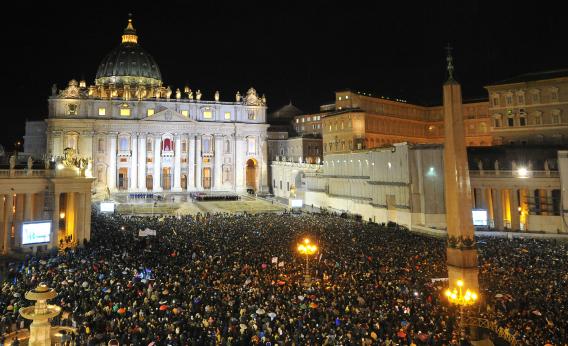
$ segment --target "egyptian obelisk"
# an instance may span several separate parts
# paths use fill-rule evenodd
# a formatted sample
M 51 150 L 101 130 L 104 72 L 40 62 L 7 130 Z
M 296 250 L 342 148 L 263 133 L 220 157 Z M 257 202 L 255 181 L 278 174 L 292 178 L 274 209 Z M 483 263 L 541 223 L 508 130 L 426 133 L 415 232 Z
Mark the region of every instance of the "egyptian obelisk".
M 445 140 L 444 145 L 444 171 L 446 218 L 448 238 L 447 251 L 447 263 L 450 286 L 451 290 L 459 279 L 464 281 L 464 287 L 478 292 L 478 259 L 472 220 L 472 200 L 465 139 L 464 123 L 462 111 L 462 103 L 461 86 L 454 78 L 453 58 L 451 54 L 451 48 L 447 47 L 447 64 L 448 79 L 443 86 L 443 108 Z

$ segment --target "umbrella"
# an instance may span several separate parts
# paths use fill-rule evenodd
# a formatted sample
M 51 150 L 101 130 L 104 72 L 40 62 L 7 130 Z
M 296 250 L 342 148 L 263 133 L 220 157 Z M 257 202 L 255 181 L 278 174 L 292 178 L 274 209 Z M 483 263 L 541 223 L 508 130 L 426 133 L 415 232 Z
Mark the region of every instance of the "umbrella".
M 265 312 L 265 310 L 261 308 L 260 308 L 256 310 L 256 313 L 259 315 L 263 315 Z
M 401 338 L 406 338 L 406 333 L 402 330 L 400 330 L 397 334 L 398 337 Z
M 309 304 L 309 307 L 313 309 L 317 308 L 318 306 L 318 304 L 314 302 L 313 302 Z
M 12 295 L 17 298 L 21 296 L 22 295 L 18 292 L 16 292 Z
M 85 288 L 89 286 L 88 282 L 84 281 L 82 284 L 82 287 Z
M 298 298 L 301 302 L 302 301 L 304 300 L 304 296 L 300 296 L 302 295 L 298 296 Z
M 126 313 L 126 310 L 123 306 L 121 309 L 120 307 L 117 311 L 117 313 L 121 314 L 121 315 Z
M 420 333 L 419 332 L 418 337 L 421 340 L 419 341 L 426 342 L 428 340 L 429 336 L 429 335 L 424 333 Z
M 503 295 L 499 293 L 500 294 L 496 294 L 495 297 L 498 298 L 502 298 L 503 296 Z
M 277 315 L 275 314 L 277 313 L 271 312 L 267 314 L 270 318 L 272 321 Z
M 541 312 L 537 310 L 533 310 L 532 312 L 533 314 L 538 316 L 542 316 L 542 313 Z
M 159 308 L 160 311 L 164 311 L 168 309 L 168 306 L 166 305 L 161 305 Z

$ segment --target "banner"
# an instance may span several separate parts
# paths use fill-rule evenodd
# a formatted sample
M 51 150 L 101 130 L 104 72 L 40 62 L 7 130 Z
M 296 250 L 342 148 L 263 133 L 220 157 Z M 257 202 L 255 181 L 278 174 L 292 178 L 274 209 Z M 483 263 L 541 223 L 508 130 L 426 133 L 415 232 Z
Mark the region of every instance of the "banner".
M 146 230 L 139 230 L 138 235 L 138 236 L 142 237 L 149 236 L 156 236 L 156 230 L 152 230 L 148 228 L 144 229 Z
M 278 257 L 272 257 L 271 262 L 273 264 L 277 264 L 278 262 Z

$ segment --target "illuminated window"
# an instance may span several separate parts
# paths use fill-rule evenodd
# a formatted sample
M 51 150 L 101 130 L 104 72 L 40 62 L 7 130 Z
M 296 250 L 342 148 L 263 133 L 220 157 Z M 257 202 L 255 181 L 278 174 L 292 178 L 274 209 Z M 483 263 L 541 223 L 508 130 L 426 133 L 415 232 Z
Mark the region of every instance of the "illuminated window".
M 556 102 L 554 101 L 558 101 L 558 90 L 555 88 L 551 90 L 551 101 Z
M 525 103 L 525 99 L 524 94 L 519 94 L 517 97 L 518 104 L 522 105 L 523 104 Z
M 349 98 L 348 94 L 347 96 L 346 94 L 345 99 L 348 100 Z
M 341 101 L 342 99 L 341 95 L 340 97 L 339 95 L 338 100 Z
M 493 99 L 493 106 L 495 107 L 499 106 L 499 97 L 497 96 L 496 95 Z
M 70 115 L 77 115 L 77 110 L 78 108 L 76 104 L 68 104 L 67 107 L 67 114 Z
M 295 119 L 296 123 L 299 123 L 299 118 L 297 118 Z
M 561 122 L 561 118 L 560 111 L 558 110 L 553 110 L 552 113 L 551 120 L 552 124 L 560 124 Z
M 305 118 L 302 118 L 302 123 L 306 122 L 305 121 Z
M 147 110 L 147 116 L 151 116 L 155 114 L 155 110 L 152 108 L 148 109 Z
M 130 116 L 131 114 L 131 110 L 128 108 L 121 108 L 120 111 L 120 115 L 123 116 Z
M 183 116 L 188 117 L 189 117 L 189 111 L 187 110 L 182 110 L 181 113 Z
M 203 112 L 203 118 L 206 119 L 211 119 L 212 117 L 212 112 L 208 106 Z
M 98 109 L 98 115 L 101 116 L 105 116 L 106 114 L 106 108 L 101 108 L 103 107 L 99 108 Z
M 225 112 L 224 114 L 225 120 L 230 120 L 231 118 L 231 112 Z

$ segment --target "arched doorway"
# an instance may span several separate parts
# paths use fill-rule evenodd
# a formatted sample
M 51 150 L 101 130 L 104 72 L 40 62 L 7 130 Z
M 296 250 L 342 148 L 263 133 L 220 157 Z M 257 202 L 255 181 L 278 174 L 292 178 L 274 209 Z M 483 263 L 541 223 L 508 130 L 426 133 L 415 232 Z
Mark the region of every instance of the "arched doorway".
M 118 189 L 120 190 L 124 190 L 128 189 L 128 168 L 122 167 L 120 167 L 118 173 Z
M 184 173 L 181 177 L 181 187 L 183 190 L 187 190 L 187 175 L 185 174 Z
M 251 158 L 246 163 L 246 188 L 249 189 L 256 191 L 257 187 L 257 164 L 256 160 Z
M 207 167 L 204 167 L 202 173 L 202 183 L 203 189 L 211 189 L 211 168 Z
M 153 175 L 150 174 L 146 176 L 146 188 L 148 191 L 152 191 L 153 189 Z
M 170 190 L 171 188 L 171 168 L 169 167 L 164 167 L 162 170 L 162 189 L 165 190 Z

